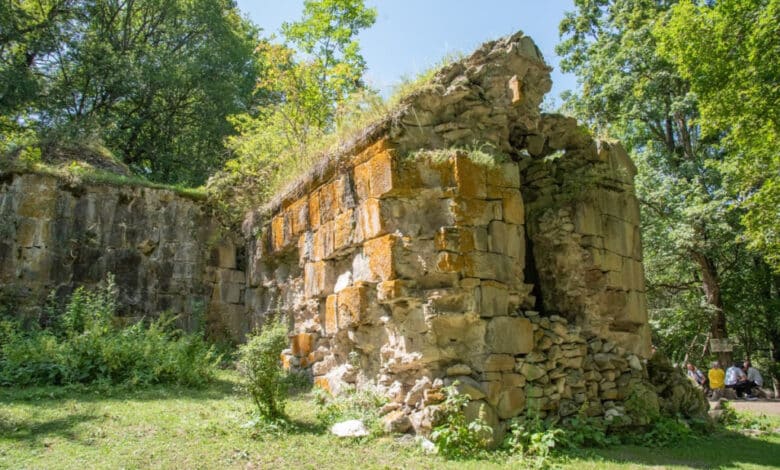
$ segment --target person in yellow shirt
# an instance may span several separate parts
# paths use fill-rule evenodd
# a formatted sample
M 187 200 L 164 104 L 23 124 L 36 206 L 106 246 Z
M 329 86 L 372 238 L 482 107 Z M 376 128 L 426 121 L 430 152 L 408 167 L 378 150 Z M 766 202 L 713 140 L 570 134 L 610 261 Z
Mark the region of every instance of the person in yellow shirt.
M 719 399 L 725 387 L 725 373 L 718 361 L 714 361 L 712 366 L 708 372 L 709 386 L 713 393 L 713 399 Z

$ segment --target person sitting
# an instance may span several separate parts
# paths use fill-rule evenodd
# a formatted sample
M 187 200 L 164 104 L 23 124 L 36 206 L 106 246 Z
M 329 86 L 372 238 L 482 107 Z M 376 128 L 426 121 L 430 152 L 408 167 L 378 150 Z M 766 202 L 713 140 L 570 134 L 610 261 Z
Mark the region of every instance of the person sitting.
M 698 386 L 706 393 L 708 392 L 708 380 L 706 376 L 697 368 L 690 362 L 686 364 L 688 378 L 694 382 Z
M 737 361 L 727 369 L 725 377 L 725 387 L 728 388 L 734 389 L 737 397 L 740 398 L 749 391 L 751 387 L 747 384 L 747 376 L 741 368 L 739 363 Z
M 712 391 L 712 398 L 716 400 L 721 398 L 724 388 L 724 383 L 725 373 L 718 361 L 714 361 L 711 367 L 708 372 L 709 386 Z
M 754 368 L 749 360 L 746 360 L 743 364 L 743 370 L 746 374 L 747 384 L 750 388 L 749 393 L 752 397 L 760 394 L 763 386 L 763 379 L 759 371 L 755 368 Z

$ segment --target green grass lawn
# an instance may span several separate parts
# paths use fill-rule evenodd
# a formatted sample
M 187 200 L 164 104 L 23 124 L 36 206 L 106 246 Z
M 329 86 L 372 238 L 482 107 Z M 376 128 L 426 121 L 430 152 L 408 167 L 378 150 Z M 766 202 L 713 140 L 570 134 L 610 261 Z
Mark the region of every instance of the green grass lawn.
M 228 371 L 220 373 L 219 380 L 208 388 L 197 390 L 168 386 L 160 386 L 138 390 L 126 390 L 94 387 L 79 389 L 44 387 L 26 389 L 0 388 L 0 468 L 76 468 L 81 469 L 104 468 L 318 468 L 523 468 L 522 461 L 498 457 L 493 461 L 447 461 L 435 455 L 425 455 L 414 445 L 404 445 L 389 437 L 365 441 L 341 440 L 331 436 L 315 419 L 316 407 L 310 396 L 302 395 L 291 400 L 287 410 L 294 422 L 293 429 L 282 434 L 260 433 L 245 425 L 249 419 L 250 403 L 234 390 L 237 375 Z M 658 449 L 624 446 L 562 458 L 560 465 L 572 468 L 777 468 L 780 464 L 780 436 L 750 438 L 734 433 L 721 433 L 702 439 L 684 441 L 677 446 Z

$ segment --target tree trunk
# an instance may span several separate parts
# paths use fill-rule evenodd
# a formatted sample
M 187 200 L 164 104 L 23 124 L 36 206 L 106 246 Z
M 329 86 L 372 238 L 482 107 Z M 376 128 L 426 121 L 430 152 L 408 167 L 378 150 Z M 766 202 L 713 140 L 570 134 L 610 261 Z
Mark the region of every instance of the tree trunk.
M 702 275 L 702 286 L 707 304 L 710 310 L 710 337 L 713 339 L 728 339 L 725 314 L 724 314 L 720 288 L 719 277 L 714 264 L 710 258 L 700 253 L 694 252 L 693 255 L 700 267 Z M 717 357 L 724 369 L 731 365 L 733 360 L 731 352 L 718 352 Z

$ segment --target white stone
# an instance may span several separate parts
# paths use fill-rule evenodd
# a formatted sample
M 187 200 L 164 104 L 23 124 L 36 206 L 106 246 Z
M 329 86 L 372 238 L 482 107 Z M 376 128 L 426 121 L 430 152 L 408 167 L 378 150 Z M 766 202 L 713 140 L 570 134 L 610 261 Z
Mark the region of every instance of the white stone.
M 350 285 L 352 280 L 352 275 L 351 271 L 346 271 L 338 276 L 337 280 L 334 287 L 334 293 L 338 293 Z
M 358 420 L 350 420 L 334 424 L 331 428 L 331 433 L 339 437 L 361 437 L 369 435 L 369 433 L 362 421 Z

